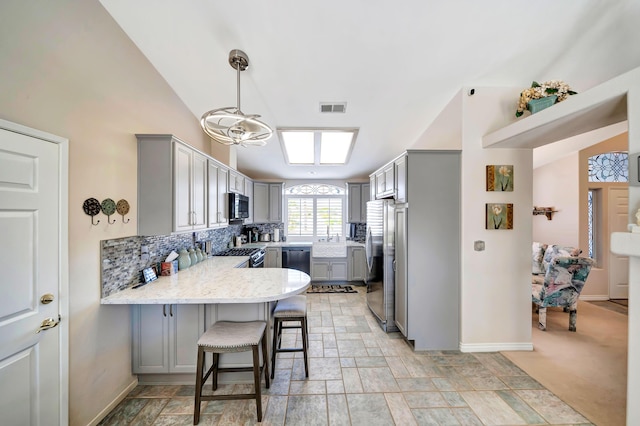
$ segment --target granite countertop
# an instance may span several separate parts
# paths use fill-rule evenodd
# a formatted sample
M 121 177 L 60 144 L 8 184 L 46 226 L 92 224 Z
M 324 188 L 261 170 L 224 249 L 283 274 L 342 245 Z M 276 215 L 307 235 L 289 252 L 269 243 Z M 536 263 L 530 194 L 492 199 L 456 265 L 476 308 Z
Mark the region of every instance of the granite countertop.
M 248 256 L 228 256 L 226 257 L 213 257 L 171 276 L 161 276 L 156 280 L 135 289 L 129 288 L 101 299 L 101 304 L 197 304 L 220 303 L 258 303 L 274 301 L 304 292 L 310 286 L 310 277 L 305 273 L 293 269 L 273 268 L 235 268 L 247 260 Z

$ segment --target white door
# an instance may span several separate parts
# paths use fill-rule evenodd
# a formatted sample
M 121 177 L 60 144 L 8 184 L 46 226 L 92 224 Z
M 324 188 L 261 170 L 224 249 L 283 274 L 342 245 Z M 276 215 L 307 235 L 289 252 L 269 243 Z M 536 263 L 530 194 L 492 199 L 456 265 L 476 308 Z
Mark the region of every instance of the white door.
M 4 129 L 11 128 L 27 129 L 0 120 L 0 268 L 2 272 L 0 306 L 0 423 L 8 425 L 48 425 L 66 422 L 66 399 L 66 379 L 61 378 L 61 361 L 66 361 L 67 353 L 61 346 L 61 335 L 67 335 L 57 326 L 36 333 L 43 322 L 49 321 L 51 325 L 58 324 L 61 307 L 59 297 L 60 282 L 66 282 L 66 268 L 61 260 L 63 253 L 61 246 L 66 237 L 62 237 L 61 218 L 60 192 L 61 184 L 60 162 L 63 155 L 58 144 Z M 51 303 L 43 302 L 41 298 L 50 294 Z
M 609 299 L 627 299 L 629 292 L 629 262 L 628 257 L 614 254 L 610 252 L 608 273 L 609 279 Z M 627 232 L 627 225 L 629 220 L 628 213 L 628 188 L 610 188 L 609 193 L 608 205 L 609 213 L 609 226 L 607 239 L 614 232 Z

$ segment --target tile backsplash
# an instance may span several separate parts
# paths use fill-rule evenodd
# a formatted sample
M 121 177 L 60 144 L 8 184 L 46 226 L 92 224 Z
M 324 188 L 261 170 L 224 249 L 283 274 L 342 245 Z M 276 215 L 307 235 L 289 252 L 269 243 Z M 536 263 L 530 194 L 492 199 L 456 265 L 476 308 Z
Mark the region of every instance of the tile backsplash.
M 172 250 L 177 252 L 183 248 L 187 249 L 194 248 L 198 245 L 203 248 L 203 242 L 211 240 L 212 244 L 212 253 L 220 252 L 227 248 L 227 244 L 236 236 L 241 234 L 243 225 L 230 225 L 225 228 L 178 234 L 155 236 L 134 236 L 101 241 L 101 272 L 102 298 L 141 282 L 141 270 L 165 260 Z M 148 254 L 143 256 L 142 247 L 145 247 Z

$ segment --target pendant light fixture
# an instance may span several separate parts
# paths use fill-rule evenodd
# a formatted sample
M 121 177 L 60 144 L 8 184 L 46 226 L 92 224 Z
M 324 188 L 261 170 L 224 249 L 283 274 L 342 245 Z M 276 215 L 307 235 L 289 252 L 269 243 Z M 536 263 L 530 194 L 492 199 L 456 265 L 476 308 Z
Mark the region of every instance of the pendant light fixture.
M 233 49 L 229 54 L 229 63 L 233 68 L 237 70 L 237 107 L 228 107 L 216 109 L 206 112 L 202 117 L 200 121 L 202 127 L 205 133 L 218 142 L 225 145 L 258 146 L 262 146 L 266 145 L 266 141 L 272 136 L 273 130 L 266 124 L 256 118 L 261 116 L 256 114 L 246 115 L 240 110 L 240 72 L 246 70 L 249 64 L 249 59 L 246 53 L 237 49 Z

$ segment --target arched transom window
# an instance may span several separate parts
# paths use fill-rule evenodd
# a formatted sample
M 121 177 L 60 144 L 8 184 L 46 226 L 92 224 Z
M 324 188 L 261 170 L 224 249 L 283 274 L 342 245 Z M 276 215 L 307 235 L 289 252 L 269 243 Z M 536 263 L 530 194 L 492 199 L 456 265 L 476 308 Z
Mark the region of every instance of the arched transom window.
M 629 177 L 628 170 L 629 164 L 628 153 L 624 152 L 609 152 L 592 156 L 588 158 L 589 176 L 589 182 L 629 182 Z
M 344 236 L 344 221 L 345 189 L 337 186 L 325 184 L 302 184 L 286 188 L 285 193 L 285 198 L 287 214 L 287 238 L 292 241 L 309 240 L 313 241 L 329 237 Z

